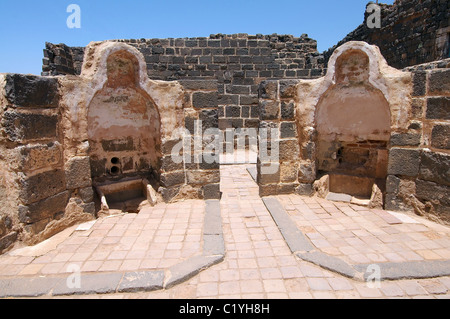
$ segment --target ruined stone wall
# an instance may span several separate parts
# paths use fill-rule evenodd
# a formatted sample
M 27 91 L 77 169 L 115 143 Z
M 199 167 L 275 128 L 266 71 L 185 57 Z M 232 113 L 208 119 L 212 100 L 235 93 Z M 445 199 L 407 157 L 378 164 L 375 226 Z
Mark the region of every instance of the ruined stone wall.
M 364 41 L 370 44 L 377 45 L 390 66 L 401 69 L 405 67 L 434 61 L 448 58 L 450 53 L 450 27 L 449 23 L 450 19 L 450 2 L 445 0 L 396 0 L 394 5 L 386 5 L 380 4 L 381 10 L 381 29 L 367 27 L 366 21 L 370 14 L 365 12 L 364 22 L 332 48 L 323 53 L 327 62 L 335 49 L 345 43 L 351 41 Z
M 120 195 L 134 194 L 141 189 L 142 195 L 149 191 L 150 184 L 154 193 L 150 205 L 161 199 L 168 202 L 189 198 L 220 199 L 219 141 L 217 93 L 217 80 L 208 80 L 158 81 L 148 79 L 145 60 L 141 53 L 127 44 L 115 42 L 94 42 L 89 45 L 80 76 L 45 77 L 15 74 L 0 74 L 0 254 L 18 240 L 31 244 L 35 244 L 76 223 L 92 219 L 105 208 L 99 188 L 118 184 Z M 127 190 L 126 185 L 141 185 L 134 181 L 142 181 L 143 188 Z M 204 161 L 209 154 L 215 161 Z M 211 104 L 209 96 L 215 96 Z
M 450 58 L 439 62 L 420 65 L 404 69 L 413 73 L 412 111 L 409 131 L 391 137 L 392 148 L 389 159 L 389 175 L 387 181 L 386 208 L 394 210 L 413 209 L 420 214 L 450 222 L 450 85 Z
M 12 74 L 3 74 L 0 78 L 1 90 L 0 161 L 2 182 L 0 188 L 0 252 L 8 247 L 18 238 L 30 243 L 42 240 L 69 225 L 73 220 L 72 212 L 77 212 L 77 221 L 93 218 L 94 212 L 93 193 L 90 180 L 80 179 L 78 172 L 85 170 L 90 173 L 89 162 L 72 162 L 67 165 L 64 160 L 64 146 L 61 128 L 61 115 L 59 107 L 60 96 L 58 80 L 52 77 L 42 77 Z M 67 207 L 71 212 L 66 214 Z
M 196 96 L 192 102 L 200 107 L 206 104 L 217 104 L 219 112 L 219 125 L 221 129 L 246 127 L 257 128 L 259 124 L 258 101 L 258 84 L 267 79 L 300 78 L 315 78 L 324 75 L 324 67 L 323 58 L 317 51 L 317 42 L 306 35 L 295 37 L 291 35 L 251 35 L 243 34 L 225 35 L 219 34 L 201 38 L 153 39 L 129 40 L 116 40 L 137 48 L 144 56 L 147 66 L 147 72 L 150 79 L 159 80 L 208 79 L 215 80 L 218 86 L 217 93 Z M 43 71 L 42 75 L 75 74 L 80 74 L 83 60 L 83 48 L 71 48 L 63 44 L 57 45 L 47 43 L 44 52 Z
M 262 196 L 295 192 L 306 195 L 317 194 L 321 196 L 331 191 L 369 198 L 378 192 L 384 200 L 384 208 L 392 210 L 411 210 L 436 220 L 450 222 L 450 199 L 449 106 L 450 82 L 449 59 L 412 67 L 399 71 L 388 66 L 376 47 L 360 42 L 350 42 L 336 50 L 329 63 L 327 76 L 314 80 L 280 80 L 263 82 L 260 87 L 261 126 L 274 128 L 278 135 L 272 136 L 272 140 L 279 143 L 279 158 L 264 154 L 261 148 L 258 164 L 258 182 Z M 365 119 L 357 114 L 361 109 L 364 113 L 376 111 L 370 118 L 376 119 L 385 112 L 383 105 L 377 102 L 379 92 L 388 104 L 388 129 L 374 127 L 367 132 L 367 125 L 357 128 Z M 338 138 L 330 143 L 323 144 L 323 130 Z M 365 166 L 371 163 L 368 159 L 357 155 L 374 152 L 372 169 L 367 170 Z M 360 68 L 360 57 L 363 53 L 369 57 L 369 68 Z M 340 111 L 329 115 L 320 110 L 325 104 Z M 351 194 L 351 190 L 365 190 L 366 194 Z M 346 170 L 347 160 L 354 165 L 350 171 Z M 263 170 L 273 167 L 273 172 L 264 175 Z M 341 120 L 347 123 L 341 129 L 337 127 Z M 338 63 L 342 57 L 346 57 L 345 63 Z M 326 122 L 325 128 L 320 128 L 325 117 Z M 272 144 L 269 149 L 273 150 L 276 144 Z M 346 158 L 346 151 L 352 153 Z M 333 190 L 333 184 L 340 184 Z M 332 179 L 334 173 L 338 178 Z

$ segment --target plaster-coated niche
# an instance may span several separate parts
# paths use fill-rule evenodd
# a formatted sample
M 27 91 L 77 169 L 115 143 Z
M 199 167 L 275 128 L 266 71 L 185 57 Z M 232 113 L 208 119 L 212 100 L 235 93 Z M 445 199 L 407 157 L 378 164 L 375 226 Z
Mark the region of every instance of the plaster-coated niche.
M 337 58 L 335 68 L 335 81 L 321 97 L 316 109 L 317 153 L 317 160 L 318 170 L 320 175 L 330 174 L 330 191 L 368 198 L 371 196 L 374 183 L 378 184 L 383 190 L 387 174 L 388 146 L 391 128 L 391 117 L 388 102 L 382 92 L 369 82 L 370 66 L 368 55 L 362 51 L 353 49 L 345 52 Z
M 107 58 L 107 79 L 103 87 L 96 92 L 88 107 L 88 135 L 90 148 L 89 153 L 94 181 L 96 185 L 133 178 L 158 178 L 161 154 L 161 124 L 159 112 L 151 97 L 139 86 L 139 64 L 137 58 L 130 52 L 122 50 L 111 53 Z M 145 198 L 145 187 L 142 192 Z

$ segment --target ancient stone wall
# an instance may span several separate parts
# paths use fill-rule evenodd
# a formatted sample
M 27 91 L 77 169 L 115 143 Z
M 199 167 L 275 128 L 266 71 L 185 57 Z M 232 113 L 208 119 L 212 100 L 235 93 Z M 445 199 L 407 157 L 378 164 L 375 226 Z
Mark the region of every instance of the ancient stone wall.
M 390 66 L 401 69 L 405 67 L 434 61 L 448 58 L 450 53 L 450 2 L 445 0 L 396 0 L 394 5 L 386 5 L 380 4 L 381 10 L 381 28 L 369 28 L 366 23 L 367 19 L 372 13 L 365 13 L 364 22 L 333 47 L 324 53 L 327 62 L 335 49 L 345 43 L 351 41 L 364 41 L 370 44 L 377 45 Z
M 63 134 L 61 127 L 61 113 L 59 108 L 60 96 L 58 79 L 51 77 L 43 77 L 12 74 L 3 74 L 1 78 L 1 120 L 0 155 L 1 161 L 0 214 L 2 222 L 0 236 L 0 251 L 6 248 L 19 237 L 30 244 L 43 239 L 37 235 L 45 231 L 44 237 L 49 236 L 67 226 L 71 221 L 73 215 L 65 213 L 67 206 L 78 213 L 78 221 L 93 218 L 95 211 L 90 179 L 80 178 L 79 171 L 90 171 L 89 162 L 76 159 L 65 164 Z
M 323 197 L 328 192 L 344 193 L 368 199 L 367 205 L 376 205 L 372 201 L 376 194 L 383 194 L 384 208 L 394 210 L 414 210 L 419 214 L 448 223 L 450 219 L 449 186 L 450 177 L 449 132 L 449 98 L 450 86 L 449 59 L 416 66 L 400 71 L 389 67 L 377 48 L 361 42 L 349 42 L 336 50 L 330 60 L 326 77 L 314 80 L 283 80 L 263 82 L 260 87 L 261 128 L 269 127 L 275 129 L 275 135 L 268 139 L 271 151 L 279 144 L 279 158 L 261 148 L 258 164 L 258 182 L 262 196 L 295 192 L 306 195 L 317 194 Z
M 154 200 L 174 201 L 187 198 L 220 199 L 218 106 L 217 101 L 217 80 L 184 80 L 181 85 L 178 81 L 153 81 L 148 78 L 145 60 L 139 51 L 125 43 L 111 42 L 99 42 L 89 44 L 80 76 L 45 77 L 14 74 L 0 74 L 0 254 L 17 240 L 35 244 L 76 223 L 92 219 L 109 207 L 103 200 L 102 190 L 116 188 L 120 194 L 115 197 L 147 195 L 152 187 L 155 192 L 150 204 L 155 204 Z
M 205 104 L 217 103 L 219 114 L 219 125 L 221 129 L 234 128 L 255 128 L 259 127 L 258 94 L 258 84 L 267 79 L 300 78 L 316 78 L 325 75 L 323 57 L 317 51 L 317 42 L 306 35 L 295 37 L 291 35 L 251 35 L 243 34 L 225 35 L 219 34 L 201 38 L 153 39 L 129 40 L 116 40 L 137 48 L 144 56 L 147 66 L 147 72 L 150 79 L 167 81 L 189 79 L 212 79 L 217 81 L 218 89 L 217 95 L 196 95 L 193 102 L 201 107 Z M 53 75 L 80 74 L 83 60 L 83 48 L 71 48 L 63 44 L 57 45 L 47 43 L 44 52 L 43 71 L 42 75 Z
M 413 83 L 411 121 L 408 132 L 391 136 L 391 142 L 392 148 L 390 153 L 388 177 L 387 181 L 386 208 L 394 210 L 413 209 L 420 214 L 450 222 L 450 80 L 450 58 L 432 63 L 415 66 L 404 70 L 413 73 Z

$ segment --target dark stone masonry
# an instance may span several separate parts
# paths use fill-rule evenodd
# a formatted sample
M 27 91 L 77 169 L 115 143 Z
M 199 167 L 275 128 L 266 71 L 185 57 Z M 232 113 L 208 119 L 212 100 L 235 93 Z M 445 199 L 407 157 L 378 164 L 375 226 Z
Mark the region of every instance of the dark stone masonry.
M 342 40 L 324 53 L 325 61 L 329 59 L 336 48 L 349 41 L 362 41 L 378 46 L 382 54 L 390 66 L 400 69 L 410 66 L 436 61 L 450 57 L 450 2 L 446 0 L 396 0 L 393 5 L 380 4 L 381 10 L 381 29 L 369 28 L 366 23 L 370 13 L 365 13 L 364 22 Z
M 236 34 L 231 35 L 217 34 L 209 37 L 189 38 L 114 40 L 136 47 L 143 55 L 147 64 L 147 72 L 150 79 L 170 81 L 177 80 L 218 80 L 210 84 L 218 91 L 206 93 L 197 93 L 192 97 L 193 106 L 199 108 L 218 106 L 220 129 L 250 127 L 257 128 L 259 124 L 258 93 L 259 84 L 266 79 L 301 78 L 318 78 L 326 73 L 323 56 L 317 51 L 317 42 L 304 34 L 299 37 L 288 35 L 258 35 Z M 63 44 L 55 44 L 47 43 L 44 52 L 42 76 L 65 75 L 80 75 L 84 56 L 84 48 L 70 47 Z

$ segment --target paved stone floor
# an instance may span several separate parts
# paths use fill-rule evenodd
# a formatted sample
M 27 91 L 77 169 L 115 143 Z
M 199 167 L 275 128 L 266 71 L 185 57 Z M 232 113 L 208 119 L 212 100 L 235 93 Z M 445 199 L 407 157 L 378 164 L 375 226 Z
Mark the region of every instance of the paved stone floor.
M 258 194 L 258 188 L 247 170 L 248 165 L 221 165 L 221 184 L 223 195 L 220 203 L 226 252 L 224 261 L 201 272 L 187 281 L 170 289 L 158 291 L 101 295 L 69 296 L 63 298 L 176 298 L 196 299 L 214 298 L 249 299 L 302 298 L 431 298 L 435 299 L 450 298 L 450 277 L 406 280 L 382 281 L 379 288 L 369 288 L 366 282 L 347 278 L 300 259 L 291 252 L 275 222 Z M 0 278 L 20 278 L 29 276 L 64 275 L 71 264 L 76 263 L 84 273 L 164 269 L 201 252 L 201 241 L 205 205 L 203 201 L 188 200 L 174 204 L 159 204 L 155 207 L 145 209 L 138 215 L 123 215 L 99 220 L 88 230 L 72 230 L 70 236 L 61 239 L 37 257 L 25 252 L 22 257 L 11 252 L 0 257 Z M 276 197 L 300 229 L 318 250 L 351 263 L 399 262 L 450 259 L 450 227 L 439 225 L 418 217 L 403 214 L 397 215 L 353 205 L 294 195 L 284 195 Z

